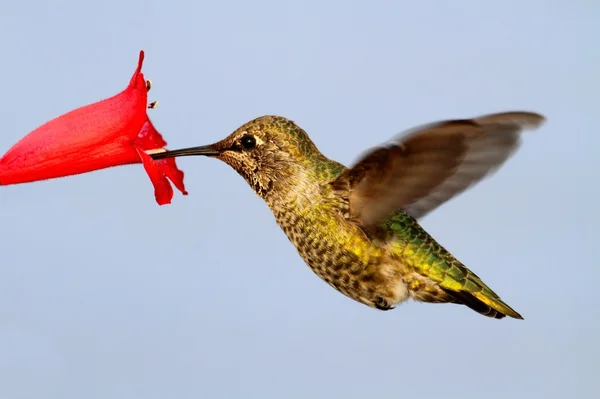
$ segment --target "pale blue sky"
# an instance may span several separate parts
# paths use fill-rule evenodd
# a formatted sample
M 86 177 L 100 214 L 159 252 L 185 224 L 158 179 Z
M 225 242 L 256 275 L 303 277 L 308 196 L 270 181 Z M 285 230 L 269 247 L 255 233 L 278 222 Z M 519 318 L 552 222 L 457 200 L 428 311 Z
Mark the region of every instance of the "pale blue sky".
M 52 2 L 1 2 L 0 9 L 2 95 L 0 99 L 0 153 L 40 124 L 66 111 L 123 90 L 134 70 L 139 49 L 146 50 L 145 75 L 155 83 L 149 97 L 161 103 L 150 115 L 172 148 L 214 142 L 252 118 L 266 114 L 285 115 L 307 130 L 324 153 L 348 165 L 364 150 L 412 126 L 437 120 L 514 109 L 537 110 L 549 118 L 543 129 L 526 135 L 523 148 L 498 174 L 428 216 L 422 223 L 431 233 L 523 315 L 526 321 L 490 320 L 460 306 L 408 303 L 391 312 L 378 312 L 345 298 L 318 279 L 301 260 L 263 203 L 230 167 L 211 159 L 180 159 L 190 196 L 175 195 L 172 206 L 157 207 L 148 178 L 140 165 L 117 168 L 56 180 L 0 189 L 0 399 L 212 398 L 589 398 L 598 397 L 600 314 L 598 307 L 598 197 L 595 186 L 599 180 L 600 4 L 594 1 L 376 1 L 282 2 L 115 1 L 88 2 L 59 0 Z

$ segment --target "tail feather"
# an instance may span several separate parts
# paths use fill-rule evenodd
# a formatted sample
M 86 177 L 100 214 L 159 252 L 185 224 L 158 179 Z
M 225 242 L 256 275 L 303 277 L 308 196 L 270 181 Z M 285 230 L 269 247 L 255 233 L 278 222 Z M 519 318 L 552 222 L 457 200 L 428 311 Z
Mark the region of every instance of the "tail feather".
M 507 316 L 517 319 L 524 319 L 521 315 L 500 299 L 500 297 L 488 287 L 476 276 L 470 271 L 468 281 L 474 284 L 467 284 L 455 289 L 450 289 L 416 274 L 412 274 L 406 281 L 411 297 L 417 301 L 429 303 L 448 303 L 461 304 L 466 306 L 482 315 L 497 319 L 501 319 Z M 468 286 L 471 290 L 466 289 Z
M 465 291 L 453 291 L 444 289 L 445 293 L 452 297 L 458 303 L 462 304 L 479 313 L 485 316 L 497 319 L 501 319 L 507 316 L 517 319 L 523 319 L 522 316 L 499 298 L 484 294 L 483 292 L 476 292 L 472 293 Z

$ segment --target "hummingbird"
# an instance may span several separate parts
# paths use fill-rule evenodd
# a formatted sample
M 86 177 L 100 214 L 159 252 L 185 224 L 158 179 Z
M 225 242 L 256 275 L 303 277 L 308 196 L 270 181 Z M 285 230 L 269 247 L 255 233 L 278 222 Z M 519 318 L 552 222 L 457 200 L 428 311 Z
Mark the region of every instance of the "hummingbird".
M 267 204 L 279 225 L 306 264 L 324 281 L 347 297 L 375 309 L 389 310 L 411 298 L 419 302 L 461 304 L 485 316 L 498 319 L 508 316 L 517 319 L 524 318 L 506 303 L 474 273 L 457 259 L 420 226 L 419 219 L 496 171 L 519 148 L 522 131 L 538 128 L 545 120 L 544 116 L 532 112 L 517 111 L 484 115 L 470 119 L 444 120 L 410 129 L 390 140 L 365 152 L 350 168 L 323 155 L 305 131 L 294 122 L 284 117 L 271 115 L 259 117 L 244 124 L 224 139 L 213 144 L 151 154 L 154 159 L 187 156 L 205 156 L 218 159 L 231 166 Z

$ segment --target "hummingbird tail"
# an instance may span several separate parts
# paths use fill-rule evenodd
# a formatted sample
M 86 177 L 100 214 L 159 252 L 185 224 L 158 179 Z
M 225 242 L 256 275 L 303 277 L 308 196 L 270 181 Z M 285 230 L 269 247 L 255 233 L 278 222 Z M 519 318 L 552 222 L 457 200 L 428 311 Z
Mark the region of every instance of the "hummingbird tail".
M 517 312 L 495 295 L 489 295 L 484 291 L 477 292 L 455 291 L 444 289 L 445 292 L 459 303 L 464 305 L 477 312 L 485 316 L 497 319 L 501 319 L 507 316 L 517 319 L 523 319 L 523 317 Z

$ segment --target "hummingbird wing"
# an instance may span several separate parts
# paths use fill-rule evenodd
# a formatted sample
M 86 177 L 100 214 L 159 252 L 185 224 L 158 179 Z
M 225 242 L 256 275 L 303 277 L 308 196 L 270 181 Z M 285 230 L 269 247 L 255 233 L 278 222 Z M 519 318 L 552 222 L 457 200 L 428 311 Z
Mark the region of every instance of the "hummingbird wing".
M 365 227 L 377 225 L 400 208 L 415 218 L 420 218 L 489 175 L 505 162 L 519 146 L 520 134 L 523 130 L 537 128 L 545 120 L 542 115 L 528 112 L 507 112 L 486 115 L 471 119 L 441 121 L 411 129 L 385 145 L 370 150 L 351 168 L 347 169 L 333 184 L 336 188 L 349 190 L 350 214 Z

